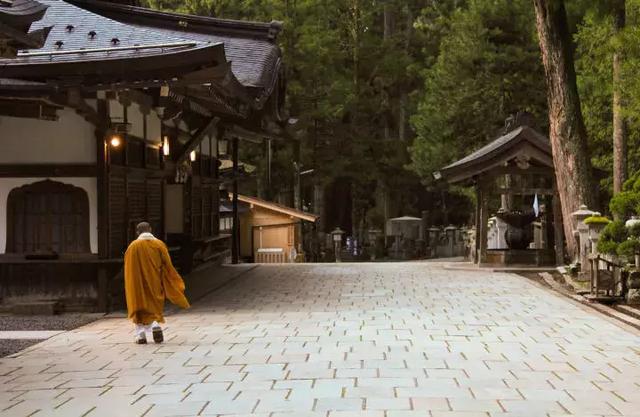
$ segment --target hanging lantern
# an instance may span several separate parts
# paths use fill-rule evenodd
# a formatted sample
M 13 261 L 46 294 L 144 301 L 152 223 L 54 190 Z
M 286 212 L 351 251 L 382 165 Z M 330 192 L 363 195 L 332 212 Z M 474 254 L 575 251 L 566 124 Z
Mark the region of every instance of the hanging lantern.
M 169 140 L 167 136 L 164 136 L 163 141 L 162 149 L 164 157 L 165 156 L 169 156 L 170 154 Z
M 196 161 L 196 151 L 194 150 L 192 152 L 191 150 L 190 156 L 190 160 L 193 161 L 191 162 Z
M 121 139 L 119 135 L 113 135 L 110 140 L 110 145 L 114 148 L 118 148 L 121 144 L 122 143 Z

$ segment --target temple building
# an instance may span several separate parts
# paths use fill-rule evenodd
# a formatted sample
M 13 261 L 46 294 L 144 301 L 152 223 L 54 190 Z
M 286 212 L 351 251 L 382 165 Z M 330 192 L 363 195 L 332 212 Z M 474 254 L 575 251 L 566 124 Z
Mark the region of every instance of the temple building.
M 236 260 L 239 255 L 237 200 L 231 236 L 219 233 L 220 171 L 221 149 L 231 149 L 231 188 L 236 188 L 241 172 L 238 161 L 238 147 L 241 140 L 262 141 L 287 138 L 289 122 L 284 111 L 285 84 L 280 50 L 276 43 L 281 24 L 236 21 L 171 13 L 89 0 L 39 0 L 41 15 L 33 14 L 25 36 L 46 33 L 42 44 L 11 42 L 17 49 L 15 56 L 0 59 L 0 299 L 6 301 L 39 298 L 60 300 L 68 309 L 108 311 L 121 301 L 119 276 L 124 250 L 135 237 L 135 224 L 149 220 L 157 236 L 168 242 L 174 259 L 185 275 L 197 264 L 220 259 L 230 246 Z M 3 32 L 7 7 L 0 7 L 0 39 L 7 44 Z M 14 0 L 13 7 L 30 0 Z

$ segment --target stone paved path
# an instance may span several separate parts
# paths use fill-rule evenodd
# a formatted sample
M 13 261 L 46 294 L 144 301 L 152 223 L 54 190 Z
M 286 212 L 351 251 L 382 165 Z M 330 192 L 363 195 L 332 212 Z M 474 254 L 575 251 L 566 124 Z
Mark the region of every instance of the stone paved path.
M 133 346 L 131 327 L 122 319 L 102 320 L 70 332 L 62 333 L 11 358 L 0 359 L 0 416 L 195 416 L 317 417 L 512 416 L 640 416 L 640 336 L 617 326 L 593 312 L 537 287 L 515 275 L 444 270 L 435 263 L 262 266 L 246 274 L 186 312 L 169 318 L 164 345 Z

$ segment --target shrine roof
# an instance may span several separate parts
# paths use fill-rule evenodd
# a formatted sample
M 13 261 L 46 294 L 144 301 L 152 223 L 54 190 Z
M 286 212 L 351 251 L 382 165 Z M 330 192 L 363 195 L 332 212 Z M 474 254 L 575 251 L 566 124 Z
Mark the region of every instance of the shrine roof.
M 481 174 L 497 166 L 505 164 L 508 160 L 513 159 L 519 155 L 524 155 L 535 159 L 548 167 L 553 167 L 552 151 L 549 139 L 529 126 L 519 126 L 459 160 L 434 173 L 436 179 L 442 178 L 451 182 L 459 182 Z

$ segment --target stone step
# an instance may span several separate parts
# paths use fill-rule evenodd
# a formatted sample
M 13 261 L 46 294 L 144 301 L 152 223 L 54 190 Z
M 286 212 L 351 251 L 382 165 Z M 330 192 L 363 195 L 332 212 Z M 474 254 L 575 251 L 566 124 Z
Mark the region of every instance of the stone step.
M 30 301 L 28 302 L 20 302 L 12 304 L 9 307 L 10 313 L 18 315 L 52 315 L 59 314 L 63 309 L 63 305 L 58 301 Z
M 633 307 L 626 305 L 616 305 L 615 308 L 617 310 L 628 315 L 640 320 L 640 306 L 639 308 Z

